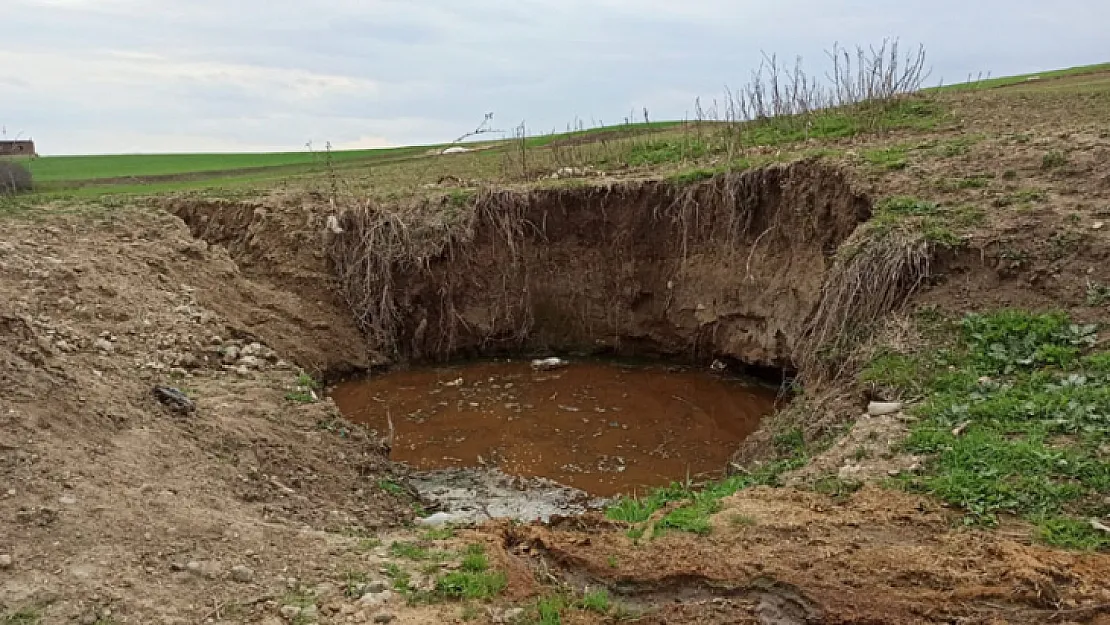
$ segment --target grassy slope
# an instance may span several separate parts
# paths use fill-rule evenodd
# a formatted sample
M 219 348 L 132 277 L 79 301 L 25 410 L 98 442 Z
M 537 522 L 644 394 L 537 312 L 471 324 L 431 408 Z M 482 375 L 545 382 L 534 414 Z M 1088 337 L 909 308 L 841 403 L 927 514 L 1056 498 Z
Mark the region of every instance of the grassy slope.
M 1037 81 L 1043 81 L 1106 72 L 1110 72 L 1110 63 L 1102 63 L 1055 70 L 1019 75 L 976 80 L 933 88 L 931 91 L 953 91 L 987 89 L 1003 87 Z

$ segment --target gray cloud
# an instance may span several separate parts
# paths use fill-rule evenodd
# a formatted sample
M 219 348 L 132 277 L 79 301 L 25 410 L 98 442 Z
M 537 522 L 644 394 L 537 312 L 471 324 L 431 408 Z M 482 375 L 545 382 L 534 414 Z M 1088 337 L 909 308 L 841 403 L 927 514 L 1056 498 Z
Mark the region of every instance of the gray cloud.
M 1049 5 L 1037 0 L 907 0 L 896 3 L 879 0 L 781 0 L 777 2 L 742 0 L 467 0 L 334 0 L 314 6 L 295 0 L 4 0 L 5 35 L 0 44 L 0 123 L 35 136 L 44 153 L 274 149 L 298 149 L 308 140 L 351 147 L 441 141 L 471 129 L 485 111 L 495 111 L 501 127 L 525 121 L 534 129 L 563 128 L 576 117 L 617 123 L 632 110 L 648 107 L 656 119 L 685 116 L 695 97 L 713 98 L 728 84 L 739 85 L 759 62 L 760 50 L 805 57 L 813 72 L 823 71 L 825 49 L 834 43 L 874 43 L 888 36 L 928 44 L 935 77 L 953 81 L 981 71 L 1005 74 L 1108 60 L 1102 24 L 1110 23 L 1110 6 L 1100 0 L 1059 0 Z

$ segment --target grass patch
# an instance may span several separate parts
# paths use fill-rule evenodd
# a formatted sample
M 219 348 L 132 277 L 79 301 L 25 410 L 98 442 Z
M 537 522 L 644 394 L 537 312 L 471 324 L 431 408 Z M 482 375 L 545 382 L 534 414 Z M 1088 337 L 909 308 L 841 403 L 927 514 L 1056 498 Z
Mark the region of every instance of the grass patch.
M 435 594 L 439 597 L 449 599 L 488 600 L 500 594 L 508 585 L 507 575 L 500 571 L 489 571 L 475 572 L 463 570 L 447 573 L 439 577 L 436 582 Z
M 589 611 L 604 615 L 610 611 L 611 605 L 611 599 L 608 591 L 604 589 L 599 589 L 586 592 L 578 604 L 580 608 Z
M 432 549 L 414 542 L 397 541 L 392 543 L 389 548 L 390 554 L 394 557 L 401 558 L 418 562 L 441 562 L 450 559 L 451 553 Z
M 366 586 L 369 581 L 369 577 L 365 572 L 359 571 L 348 571 L 345 573 L 344 592 L 344 596 L 351 598 L 358 598 L 362 596 L 362 591 Z
M 1019 84 L 1096 73 L 1110 70 L 1110 63 L 1104 63 L 1036 73 L 969 81 L 930 89 L 926 91 L 958 91 L 987 89 L 1003 87 Z
M 489 569 L 489 562 L 483 546 L 479 544 L 470 544 L 466 550 L 461 565 L 461 570 L 469 572 L 483 572 Z
M 356 551 L 360 553 L 365 553 L 374 550 L 382 545 L 382 541 L 377 538 L 359 538 L 355 548 Z
M 1068 158 L 1062 151 L 1050 151 L 1043 156 L 1042 161 L 1042 169 L 1055 169 L 1063 167 L 1068 164 Z
M 3 621 L 4 625 L 37 625 L 41 619 L 41 613 L 36 608 L 22 608 L 4 616 Z
M 1107 516 L 1110 507 L 1102 498 L 1110 489 L 1110 465 L 1100 447 L 1110 433 L 1110 352 L 1094 351 L 1096 327 L 1076 324 L 1061 313 L 1039 314 L 1006 310 L 982 315 L 970 315 L 949 326 L 942 346 L 913 355 L 885 354 L 875 359 L 863 374 L 863 379 L 928 398 L 913 409 L 919 419 L 905 445 L 908 451 L 931 457 L 922 475 L 899 477 L 899 484 L 912 491 L 931 494 L 962 508 L 968 525 L 994 526 L 1002 513 L 1022 517 L 1037 526 L 1037 537 L 1048 544 L 1075 549 L 1110 549 L 1110 536 L 1093 528 L 1087 519 Z
M 390 562 L 385 565 L 385 575 L 393 581 L 393 585 L 396 590 L 401 591 L 407 590 L 410 577 L 408 573 L 402 569 L 395 563 Z
M 1009 206 L 1028 207 L 1035 203 L 1043 202 L 1048 199 L 1047 193 L 1043 190 L 1031 188 L 1021 189 L 999 197 L 993 201 L 993 205 L 1000 208 Z
M 704 142 L 695 138 L 683 138 L 685 139 L 661 140 L 655 140 L 633 145 L 629 150 L 625 160 L 629 166 L 647 166 L 681 162 L 699 159 L 710 154 L 710 147 Z
M 389 479 L 383 478 L 378 480 L 378 487 L 382 490 L 390 494 L 397 496 L 402 496 L 406 494 L 405 489 L 398 483 Z
M 563 612 L 568 608 L 568 602 L 565 596 L 559 595 L 554 595 L 543 597 L 538 600 L 534 609 L 534 614 L 530 625 L 561 625 Z
M 828 475 L 819 478 L 813 483 L 813 488 L 816 492 L 830 496 L 838 500 L 843 500 L 860 489 L 864 483 L 854 480 L 847 480 L 834 475 Z
M 306 589 L 300 588 L 288 591 L 281 598 L 282 605 L 288 605 L 303 608 L 315 605 L 316 597 Z
M 868 150 L 862 151 L 862 156 L 867 163 L 871 165 L 885 170 L 892 171 L 905 169 L 908 164 L 906 159 L 908 151 L 906 147 L 893 147 L 889 148 Z
M 676 186 L 684 186 L 710 179 L 722 173 L 727 169 L 719 168 L 697 168 L 684 171 L 672 175 L 667 178 L 668 182 Z
M 985 215 L 982 211 L 973 207 L 963 206 L 953 208 L 942 206 L 938 203 L 908 196 L 895 196 L 882 201 L 877 204 L 871 221 L 872 227 L 877 228 L 879 233 L 885 233 L 898 228 L 904 228 L 919 231 L 926 240 L 934 244 L 947 247 L 956 247 L 964 244 L 959 232 L 982 221 Z
M 721 500 L 743 489 L 758 485 L 779 486 L 782 473 L 802 466 L 805 462 L 804 442 L 801 431 L 793 431 L 775 441 L 782 444 L 779 451 L 788 450 L 784 458 L 762 465 L 750 473 L 734 476 L 696 488 L 691 485 L 675 483 L 652 491 L 643 497 L 623 496 L 605 510 L 607 518 L 632 524 L 627 535 L 636 541 L 644 535 L 647 522 L 660 511 L 669 506 L 674 507 L 654 523 L 655 533 L 671 530 L 705 535 L 711 532 L 710 517 L 721 510 Z
M 734 528 L 740 528 L 753 527 L 758 524 L 757 520 L 753 517 L 747 515 L 735 514 L 729 517 L 729 524 Z
M 396 591 L 405 596 L 410 604 L 432 603 L 449 600 L 487 600 L 499 594 L 507 587 L 508 579 L 504 572 L 492 570 L 483 545 L 473 544 L 464 549 L 458 570 L 439 574 L 435 578 L 434 590 L 415 590 L 410 587 L 411 575 L 395 563 L 386 564 L 386 575 L 393 580 L 393 586 Z M 438 551 L 431 551 L 411 543 L 396 542 L 391 545 L 391 552 L 394 556 L 416 561 L 433 562 L 423 568 L 423 573 L 436 576 L 439 566 L 435 563 L 449 560 L 454 554 Z
M 446 540 L 454 538 L 456 532 L 455 528 L 448 525 L 447 526 L 431 528 L 427 530 L 423 533 L 422 538 L 429 541 Z
M 293 389 L 285 394 L 285 400 L 305 404 L 315 403 L 318 399 L 316 393 L 321 387 L 320 383 L 311 376 L 301 371 L 295 380 Z
M 972 189 L 980 189 L 989 187 L 993 176 L 989 175 L 982 174 L 952 179 L 943 179 L 937 182 L 937 186 L 939 190 L 948 192 Z
M 1105 285 L 1095 282 L 1088 281 L 1086 288 L 1086 301 L 1089 306 L 1100 306 L 1110 301 L 1110 285 Z

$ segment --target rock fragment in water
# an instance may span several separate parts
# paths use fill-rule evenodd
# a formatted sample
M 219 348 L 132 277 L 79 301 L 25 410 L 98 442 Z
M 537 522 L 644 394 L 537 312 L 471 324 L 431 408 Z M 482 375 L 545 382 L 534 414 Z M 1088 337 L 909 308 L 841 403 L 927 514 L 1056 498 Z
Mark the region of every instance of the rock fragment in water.
M 549 371 L 563 368 L 569 365 L 568 361 L 555 357 L 533 360 L 531 363 L 532 368 L 539 371 Z

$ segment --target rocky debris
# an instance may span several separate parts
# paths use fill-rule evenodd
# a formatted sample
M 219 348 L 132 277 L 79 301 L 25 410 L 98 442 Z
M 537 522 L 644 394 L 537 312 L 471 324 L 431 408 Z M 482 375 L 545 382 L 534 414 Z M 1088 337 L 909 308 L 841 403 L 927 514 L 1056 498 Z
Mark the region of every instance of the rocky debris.
M 377 593 L 369 592 L 365 594 L 359 599 L 358 603 L 364 606 L 373 607 L 381 606 L 387 604 L 392 598 L 393 594 L 391 590 L 387 589 Z
M 194 575 L 208 579 L 215 579 L 219 577 L 222 568 L 218 562 L 207 562 L 189 561 L 185 566 L 185 570 Z
M 502 610 L 491 610 L 491 616 L 492 622 L 498 625 L 507 625 L 519 622 L 525 613 L 525 609 L 518 607 L 513 607 Z
M 76 497 L 72 495 L 64 495 L 59 498 L 59 502 L 64 505 L 75 505 L 78 501 Z
M 604 507 L 606 500 L 592 497 L 587 493 L 543 478 L 525 478 L 507 475 L 498 469 L 465 468 L 416 473 L 407 478 L 408 483 L 424 499 L 437 505 L 440 511 L 420 524 L 473 524 L 496 518 L 509 518 L 527 522 L 537 520 L 548 521 L 553 515 L 568 516 Z
M 234 581 L 242 583 L 248 583 L 252 581 L 254 577 L 254 571 L 249 567 L 242 565 L 236 565 L 230 571 L 231 577 Z
M 196 410 L 196 404 L 181 391 L 173 387 L 155 386 L 152 390 L 154 397 L 161 403 L 165 405 L 175 412 L 186 414 L 194 413 Z
M 395 618 L 394 614 L 387 612 L 377 612 L 373 617 L 373 622 L 376 623 L 383 624 L 392 622 Z
M 572 167 L 564 166 L 547 176 L 550 179 L 557 179 L 593 176 L 603 176 L 606 174 L 597 170 L 593 166 L 580 167 Z
M 374 580 L 366 584 L 365 591 L 367 593 L 379 594 L 389 589 L 389 584 L 383 580 Z
M 10 569 L 13 565 L 13 557 L 8 554 L 0 554 L 0 570 Z
M 292 605 L 285 605 L 280 608 L 279 613 L 286 621 L 291 622 L 298 620 L 302 613 L 302 608 Z

